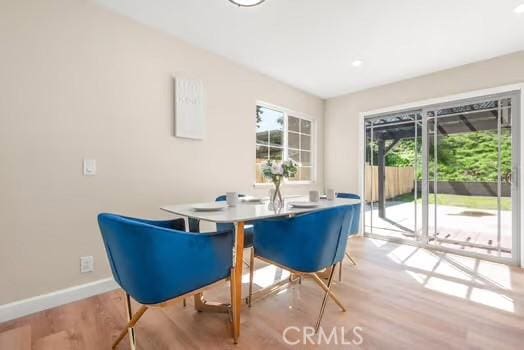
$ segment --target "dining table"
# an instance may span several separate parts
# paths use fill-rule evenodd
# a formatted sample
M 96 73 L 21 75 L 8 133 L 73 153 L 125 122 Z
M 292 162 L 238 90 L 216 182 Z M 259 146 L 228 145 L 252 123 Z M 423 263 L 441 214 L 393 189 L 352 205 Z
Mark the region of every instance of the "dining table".
M 244 244 L 244 229 L 246 224 L 259 220 L 281 217 L 291 217 L 300 214 L 318 211 L 340 206 L 353 205 L 359 204 L 361 200 L 355 199 L 336 198 L 332 200 L 324 199 L 308 204 L 308 197 L 292 196 L 294 197 L 285 197 L 281 204 L 275 205 L 268 199 L 254 199 L 250 197 L 241 198 L 234 206 L 225 205 L 215 210 L 198 210 L 207 203 L 197 203 L 166 205 L 160 208 L 165 211 L 188 219 L 192 218 L 217 224 L 229 223 L 234 225 L 234 236 L 233 259 L 230 279 L 231 305 L 209 302 L 204 299 L 202 293 L 195 295 L 195 307 L 200 311 L 231 312 L 232 335 L 235 345 L 240 335 L 240 314 L 242 302 L 242 275 Z

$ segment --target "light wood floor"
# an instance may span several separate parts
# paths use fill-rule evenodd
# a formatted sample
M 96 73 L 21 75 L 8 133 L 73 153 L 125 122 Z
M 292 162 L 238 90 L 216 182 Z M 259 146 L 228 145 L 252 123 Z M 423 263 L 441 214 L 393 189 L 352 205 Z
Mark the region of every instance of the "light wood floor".
M 359 265 L 355 267 L 345 260 L 343 268 L 343 282 L 333 286 L 334 290 L 347 307 L 347 312 L 342 313 L 332 301 L 328 302 L 322 326 L 329 333 L 332 327 L 345 327 L 346 341 L 352 339 L 352 327 L 362 327 L 363 344 L 358 347 L 345 345 L 286 345 L 282 339 L 282 331 L 289 326 L 313 326 L 321 303 L 321 291 L 312 281 L 306 280 L 300 285 L 296 284 L 278 294 L 256 302 L 251 309 L 245 308 L 242 312 L 241 326 L 242 333 L 238 345 L 232 345 L 227 315 L 194 312 L 191 301 L 185 309 L 180 303 L 162 310 L 149 310 L 137 325 L 138 349 L 318 349 L 355 348 L 374 349 L 524 349 L 524 270 L 497 264 L 362 238 L 353 238 L 349 250 Z M 112 341 L 125 323 L 122 292 L 116 291 L 8 322 L 0 325 L 0 350 L 16 350 L 109 349 Z M 262 286 L 281 274 L 267 267 L 259 270 L 256 280 Z M 211 299 L 227 300 L 228 290 L 226 284 L 205 295 Z M 127 338 L 121 344 L 119 349 L 129 349 Z M 298 339 L 295 331 L 289 333 L 289 340 Z

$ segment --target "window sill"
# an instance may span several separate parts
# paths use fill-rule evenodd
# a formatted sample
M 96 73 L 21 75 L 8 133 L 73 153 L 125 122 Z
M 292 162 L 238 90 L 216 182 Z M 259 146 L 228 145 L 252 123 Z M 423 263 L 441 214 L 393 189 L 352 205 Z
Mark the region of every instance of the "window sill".
M 286 187 L 291 186 L 303 186 L 314 185 L 317 183 L 314 181 L 294 181 L 290 182 L 286 182 L 282 183 L 282 186 Z M 273 184 L 271 183 L 257 183 L 253 184 L 254 189 L 255 188 L 269 188 L 273 186 Z

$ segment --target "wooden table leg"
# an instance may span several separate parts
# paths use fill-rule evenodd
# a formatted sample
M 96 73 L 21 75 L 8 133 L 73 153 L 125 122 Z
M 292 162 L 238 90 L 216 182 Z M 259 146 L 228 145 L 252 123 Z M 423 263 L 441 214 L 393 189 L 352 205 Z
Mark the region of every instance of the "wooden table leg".
M 203 298 L 203 293 L 199 293 L 194 295 L 194 305 L 196 310 L 200 312 L 207 312 L 224 313 L 228 313 L 230 310 L 230 305 L 221 303 L 208 301 Z
M 240 313 L 242 301 L 241 294 L 242 296 L 242 275 L 243 261 L 244 239 L 244 222 L 235 224 L 235 245 L 233 261 L 233 266 L 231 272 L 231 293 L 232 327 L 234 343 L 237 344 L 240 333 Z

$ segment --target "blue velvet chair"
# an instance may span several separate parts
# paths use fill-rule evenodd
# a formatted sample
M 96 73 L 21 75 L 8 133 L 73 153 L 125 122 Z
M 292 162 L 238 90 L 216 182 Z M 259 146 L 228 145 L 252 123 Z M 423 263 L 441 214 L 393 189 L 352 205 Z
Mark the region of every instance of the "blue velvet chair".
M 361 203 L 357 203 L 359 204 L 355 204 L 356 210 L 355 215 L 354 215 L 348 232 L 348 236 L 350 237 L 359 233 L 359 227 L 361 212 Z M 337 193 L 337 198 L 355 199 L 360 200 L 361 198 L 359 195 L 351 193 L 344 193 L 340 192 L 342 193 Z M 346 256 L 354 266 L 358 265 L 351 255 L 346 251 Z M 342 279 L 342 264 L 340 264 L 339 269 L 339 281 L 343 280 Z
M 359 233 L 359 229 L 361 210 L 361 203 L 357 203 L 359 204 L 355 204 L 357 211 L 353 217 L 349 230 L 348 235 L 350 237 Z M 351 193 L 337 193 L 337 198 L 357 199 L 360 200 L 361 198 L 359 195 Z M 353 265 L 357 265 L 355 261 L 346 250 L 346 255 Z M 340 266 L 339 279 L 341 281 L 341 268 Z
M 299 276 L 310 275 L 313 279 L 325 292 L 316 328 L 318 332 L 328 295 L 345 311 L 344 307 L 330 289 L 336 264 L 340 264 L 344 256 L 347 238 L 347 234 L 354 212 L 354 206 L 342 206 L 295 216 L 290 218 L 279 218 L 254 222 L 256 234 L 254 238 L 254 252 L 257 257 L 291 272 Z M 325 269 L 330 269 L 327 285 L 318 277 L 317 273 Z M 251 301 L 251 287 L 248 301 Z M 251 267 L 250 275 L 251 277 L 253 267 Z M 250 286 L 253 280 L 250 276 Z
M 127 328 L 122 332 L 114 343 L 113 348 L 129 333 L 131 348 L 135 349 L 136 344 L 134 329 L 135 324 L 149 307 L 160 306 L 167 301 L 176 300 L 201 292 L 205 288 L 229 276 L 232 265 L 233 232 L 229 231 L 204 234 L 197 234 L 184 231 L 184 220 L 156 221 L 138 219 L 103 213 L 98 216 L 98 222 L 114 278 L 126 294 L 126 311 L 128 318 Z M 130 302 L 131 297 L 141 304 L 137 312 L 132 314 Z

